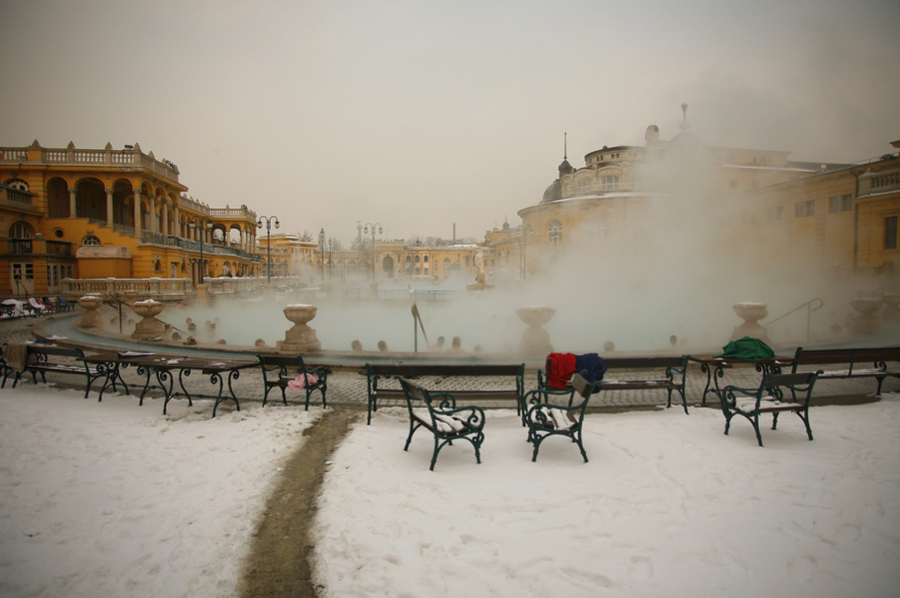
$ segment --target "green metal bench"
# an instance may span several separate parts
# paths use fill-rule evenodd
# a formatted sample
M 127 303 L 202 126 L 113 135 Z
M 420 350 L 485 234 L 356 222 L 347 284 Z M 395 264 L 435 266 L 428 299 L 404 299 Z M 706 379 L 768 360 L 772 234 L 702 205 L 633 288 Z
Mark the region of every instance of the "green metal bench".
M 582 443 L 582 429 L 585 412 L 590 396 L 600 387 L 600 382 L 588 383 L 580 374 L 575 374 L 572 379 L 570 390 L 559 390 L 544 388 L 531 391 L 525 395 L 526 404 L 532 405 L 525 414 L 525 421 L 528 428 L 528 441 L 534 445 L 532 461 L 536 461 L 541 443 L 550 436 L 562 436 L 570 438 L 578 447 L 586 464 L 588 459 Z M 551 397 L 567 397 L 567 405 L 550 403 Z M 577 394 L 580 402 L 573 403 Z
M 783 365 L 791 364 L 791 373 L 799 373 L 810 368 L 816 369 L 824 365 L 846 365 L 847 369 L 835 370 L 821 370 L 819 374 L 819 380 L 858 378 L 875 378 L 877 382 L 875 396 L 880 396 L 883 383 L 886 378 L 891 377 L 900 378 L 900 372 L 895 369 L 891 372 L 887 367 L 888 362 L 900 362 L 900 347 L 807 350 L 798 347 L 793 360 Z
M 759 416 L 764 413 L 771 413 L 773 417 L 772 430 L 776 429 L 779 414 L 783 412 L 795 412 L 804 423 L 809 440 L 813 441 L 813 437 L 809 422 L 809 408 L 813 387 L 821 372 L 807 372 L 790 374 L 768 374 L 764 376 L 760 385 L 757 389 L 742 388 L 731 385 L 724 388 L 720 395 L 720 400 L 723 413 L 726 419 L 725 434 L 728 434 L 732 418 L 739 415 L 747 419 L 753 426 L 760 448 L 763 444 L 759 427 Z M 786 390 L 790 391 L 792 402 L 786 400 Z
M 434 448 L 429 470 L 433 471 L 440 449 L 456 440 L 465 440 L 471 443 L 475 451 L 476 460 L 480 465 L 480 448 L 484 438 L 483 429 L 485 422 L 484 410 L 476 406 L 457 407 L 455 399 L 450 393 L 436 393 L 432 395 L 426 390 L 398 376 L 397 378 L 405 395 L 410 418 L 410 428 L 404 451 L 408 450 L 414 433 L 420 428 L 424 428 L 432 432 L 434 440 Z M 413 404 L 422 406 L 417 408 Z
M 268 394 L 275 388 L 280 389 L 284 405 L 287 405 L 286 390 L 288 383 L 302 374 L 315 377 L 316 381 L 309 384 L 309 377 L 304 387 L 305 393 L 305 409 L 308 410 L 311 394 L 315 391 L 321 392 L 323 407 L 326 407 L 327 378 L 331 371 L 328 367 L 318 366 L 314 368 L 306 368 L 302 356 L 273 355 L 257 354 L 262 373 L 264 386 L 264 396 L 262 406 L 266 405 Z
M 686 400 L 685 389 L 686 375 L 689 355 L 679 356 L 624 357 L 603 358 L 603 364 L 607 369 L 606 375 L 600 382 L 599 390 L 607 391 L 624 390 L 667 390 L 667 408 L 671 407 L 673 390 L 680 394 L 685 413 L 689 414 Z M 636 376 L 620 379 L 610 377 L 617 371 L 632 371 L 651 370 L 659 373 L 656 378 L 638 377 Z M 538 388 L 550 387 L 547 383 L 551 366 L 551 359 L 548 355 L 545 371 L 538 370 Z
M 405 395 L 401 388 L 379 386 L 381 379 L 387 381 L 402 378 L 433 377 L 450 386 L 447 390 L 456 397 L 467 402 L 476 401 L 514 401 L 518 414 L 523 414 L 522 401 L 524 394 L 524 364 L 489 364 L 472 362 L 468 364 L 419 363 L 396 363 L 366 364 L 368 403 L 367 425 L 371 423 L 372 413 L 378 410 L 378 400 L 402 400 Z M 456 378 L 469 378 L 472 377 L 487 377 L 506 378 L 507 388 L 490 388 L 466 389 L 452 388 L 453 383 L 447 381 Z
M 112 370 L 103 364 L 91 365 L 85 362 L 85 355 L 79 347 L 66 347 L 50 344 L 35 343 L 27 345 L 27 353 L 28 357 L 23 371 L 16 371 L 12 388 L 16 387 L 24 372 L 31 373 L 33 383 L 37 383 L 37 377 L 39 373 L 42 382 L 46 383 L 45 373 L 73 374 L 85 376 L 85 398 L 88 398 L 91 387 L 94 381 L 98 379 L 107 380 L 112 374 Z M 111 382 L 113 389 L 116 390 L 116 379 L 112 378 Z M 99 393 L 101 400 L 103 390 Z

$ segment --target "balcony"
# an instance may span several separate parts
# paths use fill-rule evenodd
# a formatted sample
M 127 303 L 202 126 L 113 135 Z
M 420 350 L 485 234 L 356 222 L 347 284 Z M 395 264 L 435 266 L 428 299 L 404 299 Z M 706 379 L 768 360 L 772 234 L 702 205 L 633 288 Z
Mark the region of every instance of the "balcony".
M 874 173 L 868 171 L 859 177 L 859 192 L 858 199 L 867 196 L 881 195 L 887 193 L 900 191 L 900 170 L 895 170 L 884 172 Z
M 158 245 L 169 247 L 174 247 L 188 251 L 195 252 L 200 252 L 200 242 L 143 230 L 141 240 L 142 244 Z M 255 255 L 235 247 L 229 247 L 213 243 L 203 242 L 203 250 L 205 254 L 229 255 L 247 259 L 253 259 Z
M 177 183 L 179 178 L 179 171 L 176 165 L 167 160 L 161 161 L 155 159 L 152 152 L 148 155 L 142 153 L 139 145 L 121 150 L 113 150 L 110 143 L 102 150 L 78 149 L 72 143 L 66 148 L 44 148 L 35 145 L 23 148 L 0 148 L 0 164 L 17 164 L 38 162 L 50 165 L 85 165 L 116 168 L 131 167 L 138 169 L 145 169 Z

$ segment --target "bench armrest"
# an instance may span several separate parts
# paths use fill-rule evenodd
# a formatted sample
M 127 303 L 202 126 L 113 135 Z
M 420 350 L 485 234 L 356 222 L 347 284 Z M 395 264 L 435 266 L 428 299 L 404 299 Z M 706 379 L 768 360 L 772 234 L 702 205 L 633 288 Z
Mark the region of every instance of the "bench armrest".
M 570 390 L 562 389 L 541 388 L 527 392 L 522 399 L 523 405 L 549 404 L 550 397 L 568 397 L 568 405 L 571 407 L 576 391 L 573 386 Z
M 456 402 L 455 398 L 451 393 L 445 392 L 438 393 L 429 393 L 429 396 L 436 406 L 434 411 L 445 410 L 452 410 L 456 409 Z
M 306 374 L 311 374 L 316 376 L 320 379 L 324 379 L 331 373 L 330 369 L 323 366 L 318 366 L 314 368 L 307 368 L 305 371 Z
M 485 422 L 485 415 L 483 409 L 477 406 L 466 406 L 458 408 L 446 410 L 442 409 L 434 409 L 432 410 L 435 415 L 441 415 L 454 418 L 463 422 L 472 431 L 477 432 L 483 429 Z

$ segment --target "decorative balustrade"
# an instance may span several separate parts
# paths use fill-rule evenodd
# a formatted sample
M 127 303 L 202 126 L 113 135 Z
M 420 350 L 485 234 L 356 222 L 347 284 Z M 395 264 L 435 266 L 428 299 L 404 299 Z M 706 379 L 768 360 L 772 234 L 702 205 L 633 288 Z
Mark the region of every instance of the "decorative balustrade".
M 110 147 L 100 150 L 69 148 L 40 148 L 41 156 L 41 162 L 49 164 L 84 164 L 96 166 L 103 166 L 120 167 L 125 166 L 142 167 L 164 177 L 177 182 L 179 177 L 179 171 L 175 165 L 167 161 L 160 162 L 150 155 L 143 154 L 137 146 L 131 149 L 114 150 Z M 38 148 L 0 148 L 0 163 L 20 163 L 28 161 L 29 150 Z
M 62 280 L 63 295 L 69 297 L 76 298 L 86 295 L 114 295 L 127 296 L 143 299 L 172 300 L 185 298 L 194 294 L 190 279 L 165 279 L 161 278 L 133 279 L 112 278 L 102 279 L 66 279 Z
M 0 160 L 10 162 L 20 163 L 27 160 L 27 150 L 23 148 L 0 148 Z
M 33 251 L 33 244 L 31 239 L 10 239 L 9 243 L 10 245 L 10 253 L 15 254 L 31 254 Z
M 201 203 L 188 196 L 181 195 L 178 201 L 179 204 L 182 209 L 188 209 L 203 215 L 210 216 L 210 210 L 209 206 Z
M 71 249 L 72 243 L 52 240 L 46 240 L 46 252 L 51 255 L 68 256 L 72 255 Z
M 881 192 L 894 189 L 900 187 L 900 171 L 891 172 L 872 176 L 872 192 Z
M 245 206 L 241 206 L 240 208 L 233 208 L 229 207 L 223 208 L 210 208 L 209 211 L 210 216 L 221 218 L 242 218 L 256 221 L 257 217 L 256 213 Z
M 196 252 L 200 252 L 200 242 L 150 231 L 142 231 L 141 242 L 143 244 L 161 245 L 171 247 L 175 247 L 189 251 Z M 256 255 L 241 249 L 237 246 L 233 247 L 224 246 L 217 243 L 203 242 L 203 250 L 205 254 L 226 255 L 240 257 L 246 259 L 254 259 Z
M 75 299 L 85 295 L 117 296 L 132 297 L 139 300 L 150 299 L 174 301 L 193 297 L 196 293 L 190 279 L 174 278 L 125 279 L 119 278 L 93 279 L 67 279 L 62 280 L 62 295 Z M 208 295 L 230 296 L 260 292 L 266 282 L 265 277 L 244 277 L 236 278 L 221 277 L 204 279 Z M 280 287 L 295 287 L 300 285 L 300 277 L 281 277 L 276 280 L 273 276 L 273 282 Z
M 893 191 L 900 189 L 900 171 L 895 170 L 893 171 L 876 173 L 870 172 L 866 172 L 860 177 L 859 186 L 859 197 L 863 197 L 872 194 L 878 194 Z
M 18 190 L 19 189 L 10 188 L 5 190 L 6 197 L 7 201 L 19 204 L 24 204 L 30 206 L 32 205 L 32 196 L 30 193 Z

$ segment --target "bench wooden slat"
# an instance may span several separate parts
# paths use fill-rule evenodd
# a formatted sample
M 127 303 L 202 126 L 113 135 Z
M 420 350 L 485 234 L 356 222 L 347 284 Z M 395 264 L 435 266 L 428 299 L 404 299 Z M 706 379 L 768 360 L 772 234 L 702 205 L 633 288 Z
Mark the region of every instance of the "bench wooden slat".
M 27 344 L 27 353 L 29 357 L 22 372 L 17 372 L 13 384 L 14 389 L 17 385 L 23 372 L 31 372 L 33 382 L 37 383 L 37 373 L 41 374 L 42 381 L 46 383 L 45 373 L 54 373 L 84 375 L 86 379 L 85 398 L 88 398 L 92 383 L 98 378 L 107 378 L 112 372 L 104 368 L 92 367 L 85 362 L 85 355 L 81 348 L 39 343 Z M 54 361 L 50 361 L 50 357 L 70 358 L 76 360 L 76 364 Z M 37 360 L 31 361 L 32 356 Z M 112 384 L 115 388 L 115 379 Z
M 687 367 L 690 355 L 676 356 L 620 357 L 602 357 L 602 363 L 607 369 L 607 376 L 612 371 L 640 371 L 653 370 L 658 377 L 660 370 L 666 378 L 645 378 L 615 379 L 605 378 L 600 381 L 599 389 L 607 391 L 628 390 L 663 390 L 667 392 L 667 408 L 671 407 L 672 391 L 678 391 L 681 396 L 685 414 L 689 413 L 686 402 L 685 387 Z M 544 371 L 538 370 L 538 386 L 542 388 L 548 385 L 552 354 L 547 359 Z
M 327 387 L 327 376 L 332 373 L 330 369 L 322 366 L 308 368 L 305 364 L 301 355 L 280 355 L 258 354 L 257 358 L 262 373 L 264 389 L 263 407 L 266 405 L 269 392 L 274 388 L 278 388 L 282 394 L 283 404 L 287 406 L 286 395 L 286 389 L 290 381 L 301 375 L 307 375 L 307 384 L 303 387 L 305 392 L 305 409 L 308 410 L 311 394 L 317 390 L 321 392 L 323 407 L 327 407 L 326 399 Z M 315 377 L 317 381 L 310 383 L 310 377 Z M 288 374 L 290 372 L 297 372 L 296 376 Z
M 757 389 L 748 389 L 730 385 L 725 387 L 720 395 L 720 400 L 723 413 L 726 419 L 725 434 L 728 434 L 733 417 L 739 415 L 747 419 L 753 426 L 760 448 L 763 444 L 759 428 L 759 416 L 763 413 L 771 413 L 773 417 L 772 430 L 776 429 L 778 415 L 783 412 L 795 412 L 804 423 L 809 440 L 813 441 L 813 437 L 809 422 L 809 410 L 812 392 L 818 376 L 817 372 L 778 374 L 771 373 L 765 375 Z M 789 392 L 795 402 L 785 402 L 780 397 Z
M 377 410 L 378 399 L 401 398 L 408 395 L 400 388 L 378 388 L 379 380 L 383 379 L 429 377 L 441 378 L 440 388 L 432 390 L 435 394 L 444 392 L 471 400 L 478 399 L 515 401 L 517 413 L 522 413 L 522 399 L 524 395 L 524 364 L 485 364 L 481 363 L 461 364 L 437 364 L 410 363 L 372 364 L 366 363 L 368 401 L 368 410 L 367 423 L 370 424 L 372 412 Z M 448 379 L 455 377 L 513 377 L 516 388 L 456 390 Z
M 798 347 L 795 354 L 791 370 L 794 373 L 811 371 L 809 366 L 847 364 L 849 368 L 840 370 L 820 370 L 819 379 L 875 378 L 877 382 L 875 396 L 880 396 L 883 383 L 885 378 L 890 377 L 900 378 L 900 371 L 890 371 L 887 367 L 888 362 L 900 362 L 900 347 L 871 347 L 852 349 L 828 349 L 808 350 Z

